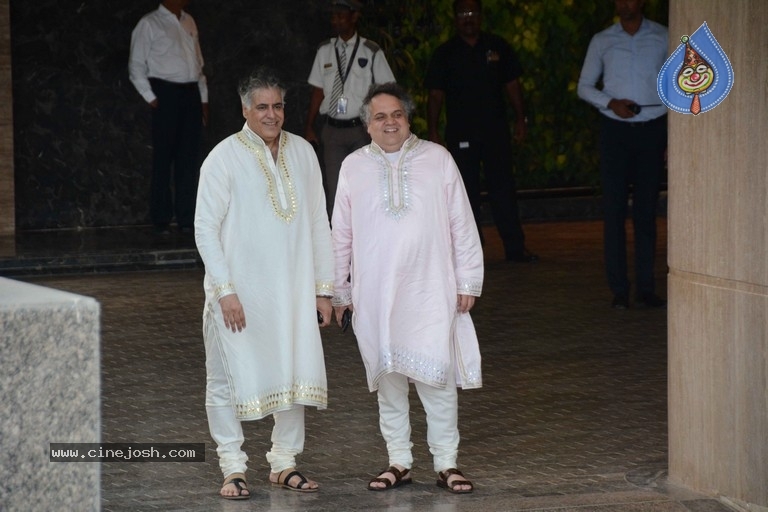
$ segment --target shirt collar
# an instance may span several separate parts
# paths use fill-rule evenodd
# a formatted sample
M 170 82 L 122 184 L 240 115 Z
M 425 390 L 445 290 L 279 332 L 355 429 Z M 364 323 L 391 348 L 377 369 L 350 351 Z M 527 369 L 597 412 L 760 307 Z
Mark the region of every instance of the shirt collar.
M 163 15 L 167 16 L 171 16 L 174 18 L 176 18 L 176 15 L 168 9 L 161 3 L 158 9 Z M 187 16 L 186 12 L 182 10 L 179 18 L 177 18 L 180 22 L 181 21 Z
M 411 133 L 401 146 L 396 152 L 399 153 L 405 151 L 410 151 L 420 140 L 415 134 Z M 379 145 L 372 141 L 371 140 L 370 146 L 372 151 L 383 155 L 387 154 Z
M 637 31 L 634 35 L 648 31 L 650 29 L 650 25 L 645 17 L 642 17 L 640 26 Z M 620 21 L 616 23 L 619 32 L 625 34 L 629 35 L 629 33 L 625 31 Z
M 356 42 L 357 38 L 359 37 L 357 33 L 357 31 L 348 41 L 344 41 L 341 37 L 337 37 L 335 45 L 338 47 L 344 45 L 348 47 L 353 47 Z
M 244 124 L 243 131 L 249 140 L 262 147 L 266 150 L 267 146 L 266 142 L 255 132 L 249 127 L 247 121 Z M 281 129 L 280 137 L 282 137 L 282 131 Z

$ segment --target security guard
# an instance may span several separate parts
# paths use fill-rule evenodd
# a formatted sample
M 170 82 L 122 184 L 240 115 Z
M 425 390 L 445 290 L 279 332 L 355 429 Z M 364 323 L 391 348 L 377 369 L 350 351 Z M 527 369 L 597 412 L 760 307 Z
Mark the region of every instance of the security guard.
M 308 115 L 305 128 L 305 138 L 313 144 L 321 143 L 324 167 L 325 186 L 328 215 L 332 213 L 340 166 L 347 155 L 371 141 L 359 117 L 360 108 L 371 84 L 396 81 L 383 52 L 377 44 L 358 35 L 357 26 L 363 4 L 356 0 L 332 0 L 331 25 L 336 36 L 319 45 L 308 81 L 312 88 Z M 316 123 L 320 130 L 320 139 L 315 131 Z

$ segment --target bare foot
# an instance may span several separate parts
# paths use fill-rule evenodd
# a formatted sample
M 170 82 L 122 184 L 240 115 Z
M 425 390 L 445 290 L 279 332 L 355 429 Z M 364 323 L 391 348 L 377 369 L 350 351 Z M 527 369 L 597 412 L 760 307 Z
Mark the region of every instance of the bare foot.
M 225 478 L 225 481 L 220 491 L 221 496 L 227 499 L 248 499 L 250 496 L 246 483 L 244 479 L 244 474 L 240 473 L 236 473 Z
M 278 485 L 289 490 L 301 492 L 314 492 L 318 490 L 319 486 L 317 482 L 307 479 L 294 468 L 289 468 L 278 473 L 271 472 L 269 476 L 269 481 L 274 485 Z
M 465 477 L 453 474 L 448 477 L 447 481 L 448 487 L 456 491 L 469 491 L 473 490 L 473 486 L 471 484 L 463 483 L 457 483 L 453 486 L 454 482 L 466 482 Z
M 452 493 L 459 494 L 471 493 L 474 489 L 472 482 L 467 479 L 457 468 L 451 468 L 438 473 L 438 478 L 437 483 L 438 487 L 444 488 Z
M 388 470 L 381 473 L 369 483 L 368 488 L 374 490 L 381 490 L 392 487 L 396 487 L 405 483 L 410 483 L 410 470 L 398 464 L 396 464 L 387 469 L 394 468 L 400 473 L 400 478 L 395 474 Z M 387 480 L 391 483 L 388 485 L 383 481 L 379 481 L 379 479 Z

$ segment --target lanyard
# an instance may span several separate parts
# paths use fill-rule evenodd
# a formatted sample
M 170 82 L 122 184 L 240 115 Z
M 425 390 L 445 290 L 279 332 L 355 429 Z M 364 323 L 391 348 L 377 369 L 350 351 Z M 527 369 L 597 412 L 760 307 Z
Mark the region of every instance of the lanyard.
M 356 55 L 360 41 L 360 36 L 358 36 L 350 58 L 348 58 L 347 67 L 343 75 L 342 73 L 341 66 L 341 62 L 338 50 L 338 48 L 334 43 L 334 48 L 336 57 L 337 65 L 337 69 L 342 85 L 344 85 L 350 71 Z

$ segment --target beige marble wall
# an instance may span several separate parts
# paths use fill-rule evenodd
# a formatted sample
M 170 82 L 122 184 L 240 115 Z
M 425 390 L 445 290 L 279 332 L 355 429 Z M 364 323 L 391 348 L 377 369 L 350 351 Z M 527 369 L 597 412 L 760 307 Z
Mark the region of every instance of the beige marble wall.
M 675 482 L 743 504 L 768 508 L 768 268 L 768 79 L 768 3 L 763 0 L 740 0 L 732 3 L 719 0 L 670 0 L 670 43 L 674 48 L 683 34 L 692 34 L 705 20 L 728 56 L 734 69 L 735 85 L 723 104 L 698 116 L 670 114 L 668 233 L 669 283 L 669 476 Z
M 11 64 L 10 27 L 9 0 L 0 0 L 0 235 L 14 234 L 15 230 L 14 173 L 13 156 L 13 129 L 12 106 Z

